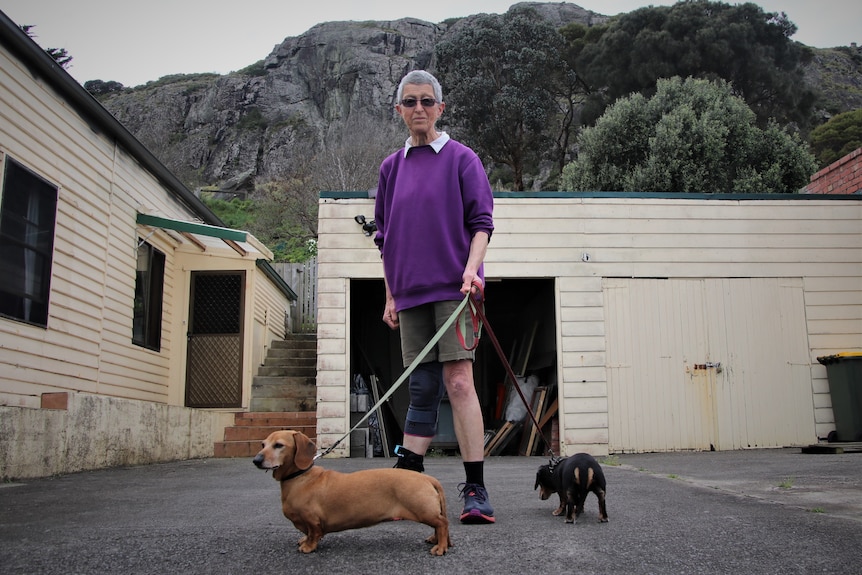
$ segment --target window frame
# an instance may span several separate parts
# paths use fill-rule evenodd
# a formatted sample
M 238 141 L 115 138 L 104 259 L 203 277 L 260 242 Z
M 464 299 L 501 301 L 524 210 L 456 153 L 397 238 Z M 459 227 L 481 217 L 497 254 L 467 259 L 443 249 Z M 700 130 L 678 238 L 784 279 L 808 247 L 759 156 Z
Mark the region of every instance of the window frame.
M 161 349 L 162 315 L 164 300 L 164 281 L 166 262 L 165 254 L 143 239 L 139 238 L 137 250 L 134 299 L 133 306 L 132 343 L 158 353 Z
M 47 328 L 50 315 L 50 301 L 59 198 L 59 186 L 52 183 L 7 154 L 0 154 L 2 174 L 0 181 L 0 265 L 5 270 L 0 277 L 0 316 L 32 325 Z

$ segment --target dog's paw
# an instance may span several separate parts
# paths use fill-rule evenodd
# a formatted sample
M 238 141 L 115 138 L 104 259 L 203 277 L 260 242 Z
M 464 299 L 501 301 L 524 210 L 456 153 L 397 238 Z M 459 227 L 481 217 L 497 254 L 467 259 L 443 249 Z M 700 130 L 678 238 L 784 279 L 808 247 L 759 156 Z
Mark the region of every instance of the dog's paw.
M 303 553 L 309 553 L 313 552 L 317 549 L 318 545 L 318 541 L 311 541 L 306 534 L 299 539 L 298 544 L 298 550 Z
M 426 543 L 433 545 L 434 546 L 430 549 L 430 553 L 435 556 L 442 556 L 447 552 L 448 548 L 453 546 L 451 540 L 448 536 L 445 541 L 441 542 L 435 533 L 425 539 Z
M 445 544 L 435 544 L 430 550 L 430 554 L 434 556 L 443 556 L 447 551 L 449 547 Z
M 609 521 L 607 517 L 602 518 L 600 517 L 598 521 L 600 523 L 608 523 L 608 521 Z

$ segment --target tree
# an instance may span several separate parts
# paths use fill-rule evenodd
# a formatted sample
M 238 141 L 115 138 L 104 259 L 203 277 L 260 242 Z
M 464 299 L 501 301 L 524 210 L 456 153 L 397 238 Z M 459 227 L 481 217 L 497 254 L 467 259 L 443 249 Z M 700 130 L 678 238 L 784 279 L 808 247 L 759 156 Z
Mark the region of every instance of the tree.
M 385 157 L 403 145 L 406 131 L 401 122 L 372 120 L 364 115 L 331 125 L 320 150 L 315 150 L 310 143 L 305 143 L 305 149 L 296 151 L 293 162 L 281 170 L 273 171 L 267 180 L 256 184 L 251 199 L 225 201 L 204 199 L 208 206 L 229 226 L 248 230 L 273 252 L 275 262 L 303 262 L 315 255 L 318 219 L 318 204 L 321 191 L 370 191 L 376 189 L 379 166 Z
M 274 261 L 279 262 L 303 262 L 313 256 L 317 233 L 317 212 L 318 194 L 316 189 L 311 186 L 308 179 L 296 178 L 287 180 L 271 181 L 256 187 L 254 202 L 255 216 L 248 229 L 261 241 L 274 252 Z
M 810 141 L 811 149 L 817 159 L 820 168 L 825 167 L 862 146 L 862 108 L 834 116 L 830 120 L 814 129 L 810 135 Z
M 525 174 L 536 169 L 558 142 L 567 140 L 559 132 L 565 124 L 566 105 L 560 106 L 560 98 L 568 96 L 568 89 L 574 82 L 568 65 L 562 57 L 563 41 L 559 33 L 531 8 L 515 6 L 503 15 L 479 15 L 436 48 L 437 71 L 441 81 L 448 89 L 446 114 L 451 117 L 450 123 L 463 130 L 462 140 L 473 148 L 483 160 L 506 166 L 510 169 L 514 190 L 525 189 Z M 558 156 L 565 151 L 557 147 Z
M 594 93 L 593 88 L 581 74 L 577 73 L 579 58 L 588 45 L 597 43 L 609 28 L 609 24 L 601 24 L 588 26 L 575 22 L 567 25 L 559 30 L 564 39 L 564 49 L 563 56 L 567 61 L 574 83 L 570 100 L 572 104 L 572 129 L 565 134 L 567 138 L 575 132 L 574 128 L 583 124 L 587 121 L 591 123 L 600 115 L 605 106 L 603 102 L 603 95 L 598 86 L 599 91 Z M 568 141 L 566 140 L 565 153 L 561 158 L 568 162 Z
M 655 92 L 655 80 L 677 76 L 727 80 L 756 114 L 759 125 L 764 128 L 772 117 L 782 125 L 795 124 L 804 128 L 809 120 L 816 96 L 804 80 L 801 65 L 812 56 L 811 50 L 788 39 L 798 30 L 784 13 L 767 13 L 754 3 L 733 5 L 705 0 L 682 0 L 671 6 L 642 8 L 619 16 L 597 42 L 586 45 L 576 62 L 576 70 L 591 88 L 594 116 L 585 118 L 585 123 L 591 124 L 608 104 L 635 91 L 648 96 Z
M 71 65 L 73 58 L 67 51 L 65 48 L 48 48 L 44 50 L 48 55 L 54 59 L 61 68 L 68 69 Z M 35 40 L 36 36 L 32 31 L 35 25 L 21 25 L 20 28 L 31 38 Z
M 816 169 L 815 160 L 797 134 L 789 134 L 772 121 L 764 128 L 757 127 L 754 113 L 741 98 L 733 94 L 730 84 L 722 80 L 712 81 L 675 77 L 657 82 L 657 92 L 650 99 L 638 93 L 619 100 L 609 108 L 593 127 L 584 129 L 579 139 L 579 157 L 565 168 L 562 179 L 565 190 L 729 193 L 794 193 L 804 186 Z
M 90 80 L 85 82 L 83 86 L 89 93 L 95 96 L 100 96 L 112 93 L 122 92 L 125 88 L 122 83 L 115 81 L 106 81 L 98 80 Z
M 330 125 L 321 151 L 315 154 L 312 171 L 315 185 L 318 189 L 328 191 L 362 191 L 376 189 L 380 164 L 386 156 L 404 145 L 408 133 L 400 116 L 393 121 L 376 119 L 370 116 L 357 114 L 348 119 L 346 123 L 336 123 Z

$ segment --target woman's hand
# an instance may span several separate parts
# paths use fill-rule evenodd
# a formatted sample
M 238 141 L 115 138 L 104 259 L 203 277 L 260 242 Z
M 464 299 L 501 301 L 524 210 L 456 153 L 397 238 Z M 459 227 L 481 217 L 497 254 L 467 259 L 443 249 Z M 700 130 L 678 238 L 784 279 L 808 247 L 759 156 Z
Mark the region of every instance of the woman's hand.
M 383 320 L 392 330 L 398 329 L 399 325 L 399 320 L 394 299 L 388 296 L 384 307 Z

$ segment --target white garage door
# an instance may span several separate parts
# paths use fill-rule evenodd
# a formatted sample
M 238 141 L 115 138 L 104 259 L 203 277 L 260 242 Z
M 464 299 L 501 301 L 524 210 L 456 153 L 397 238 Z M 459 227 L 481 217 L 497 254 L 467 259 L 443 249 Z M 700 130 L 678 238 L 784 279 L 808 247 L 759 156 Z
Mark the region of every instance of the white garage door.
M 613 452 L 731 449 L 801 445 L 816 442 L 813 400 L 801 279 L 773 278 L 735 279 L 651 279 L 609 278 L 604 280 L 609 410 L 609 448 Z

